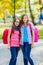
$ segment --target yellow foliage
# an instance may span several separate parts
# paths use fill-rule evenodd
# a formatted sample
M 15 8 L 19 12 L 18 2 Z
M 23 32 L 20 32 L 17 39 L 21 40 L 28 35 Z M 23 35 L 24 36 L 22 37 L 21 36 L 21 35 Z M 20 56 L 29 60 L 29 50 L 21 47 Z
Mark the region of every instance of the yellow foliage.
M 37 4 L 36 3 L 36 8 L 39 9 L 40 9 L 41 5 Z
M 13 0 L 2 0 L 0 3 L 0 14 L 1 12 L 0 17 L 4 18 L 2 17 L 4 17 L 4 13 L 3 13 L 6 9 L 10 11 L 10 14 L 14 14 L 14 4 Z M 25 11 L 25 0 L 16 0 L 15 7 L 16 12 L 17 10 L 16 14 L 20 14 L 19 13 L 23 14 Z M 35 3 L 37 4 L 31 4 L 32 10 L 33 10 L 32 13 L 34 13 L 35 12 L 35 14 L 33 14 L 35 18 L 38 14 L 37 14 L 38 13 L 40 12 L 38 11 L 39 9 L 40 11 L 40 7 L 42 7 L 43 1 L 43 0 L 41 0 L 42 2 L 41 6 L 40 4 L 39 5 L 39 0 L 33 0 L 33 3 L 37 2 Z M 29 6 L 28 4 L 28 0 L 26 0 L 26 6 L 27 10 Z M 36 11 L 37 9 L 37 12 L 36 14 L 35 10 Z M 27 12 L 29 13 L 28 9 Z M 35 9 L 34 10 L 34 8 L 35 8 Z M 23 11 L 23 9 L 24 9 L 24 10 Z
M 4 13 L 0 13 L 0 18 L 4 18 Z

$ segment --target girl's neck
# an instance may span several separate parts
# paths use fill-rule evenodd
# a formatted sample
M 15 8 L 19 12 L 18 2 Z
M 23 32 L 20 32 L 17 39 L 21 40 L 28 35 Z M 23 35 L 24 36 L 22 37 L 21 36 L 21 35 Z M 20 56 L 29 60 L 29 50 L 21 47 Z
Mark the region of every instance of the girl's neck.
M 25 21 L 24 25 L 27 26 L 27 23 Z

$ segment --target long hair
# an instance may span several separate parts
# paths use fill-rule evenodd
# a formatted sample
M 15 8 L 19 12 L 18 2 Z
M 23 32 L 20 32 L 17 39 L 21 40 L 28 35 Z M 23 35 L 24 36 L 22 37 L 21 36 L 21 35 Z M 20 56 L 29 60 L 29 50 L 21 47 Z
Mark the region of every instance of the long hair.
M 13 21 L 11 32 L 10 39 L 15 30 L 13 26 L 15 26 L 16 19 L 18 19 L 20 21 L 20 19 L 19 18 L 15 18 Z M 20 29 L 19 31 L 20 35 L 19 33 L 19 40 L 21 36 L 21 34 Z M 20 23 L 19 24 L 18 28 L 19 26 L 20 28 Z
M 21 18 L 21 25 L 24 25 L 24 21 L 23 20 L 24 16 L 27 16 L 27 24 L 28 26 L 29 18 L 28 20 L 28 15 L 27 14 L 23 14 Z
M 14 27 L 13 26 L 15 26 L 16 19 L 18 19 L 20 21 L 20 19 L 19 18 L 15 18 L 13 21 L 12 28 L 11 34 L 12 33 L 14 33 Z M 20 27 L 20 23 L 19 23 L 18 27 Z
M 13 21 L 13 25 L 11 26 L 15 26 L 16 19 L 18 19 L 20 21 L 20 19 L 19 18 L 15 18 Z M 20 22 L 19 24 L 20 27 Z

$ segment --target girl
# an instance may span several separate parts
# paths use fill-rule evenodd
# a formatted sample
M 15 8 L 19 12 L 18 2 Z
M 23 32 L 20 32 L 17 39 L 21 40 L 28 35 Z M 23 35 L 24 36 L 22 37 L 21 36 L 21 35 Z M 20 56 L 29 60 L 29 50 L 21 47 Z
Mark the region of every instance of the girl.
M 31 23 L 32 29 L 32 33 L 31 35 L 30 27 L 28 21 L 29 23 L 28 17 L 25 13 L 22 17 L 21 24 L 22 22 L 21 29 L 21 38 L 20 42 L 22 51 L 23 53 L 24 65 L 28 65 L 28 60 L 30 64 L 30 65 L 34 65 L 33 61 L 30 56 L 31 50 L 34 46 L 34 42 L 33 38 L 34 38 L 33 32 L 34 28 L 32 24 Z
M 8 36 L 8 48 L 10 48 L 11 55 L 11 59 L 9 65 L 16 65 L 16 62 L 17 58 L 20 45 L 19 41 L 20 43 L 20 25 L 19 27 L 20 23 L 20 19 L 18 18 L 16 19 L 15 19 L 12 26 L 9 31 Z

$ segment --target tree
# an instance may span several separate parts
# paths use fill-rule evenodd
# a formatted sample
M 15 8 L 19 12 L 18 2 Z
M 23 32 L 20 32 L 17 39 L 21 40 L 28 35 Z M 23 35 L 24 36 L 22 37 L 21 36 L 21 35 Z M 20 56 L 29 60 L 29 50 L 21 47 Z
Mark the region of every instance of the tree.
M 40 9 L 43 4 L 42 1 L 43 1 L 43 0 L 40 0 L 41 2 L 39 5 L 39 0 L 35 0 L 34 0 L 32 4 L 31 5 L 31 0 L 0 0 L 0 11 L 1 15 L 0 13 L 0 18 L 3 18 L 5 14 L 4 13 L 5 10 L 8 10 L 10 14 L 10 15 L 14 15 L 15 18 L 15 15 L 13 14 L 17 14 L 21 15 L 25 13 L 29 13 L 29 19 L 31 14 L 31 17 L 32 21 L 34 24 L 34 19 L 37 17 L 40 12 Z M 40 7 L 40 5 L 41 5 L 41 6 Z M 34 8 L 35 8 L 35 9 L 34 10 Z M 34 14 L 34 12 L 35 12 L 35 13 Z
M 34 17 L 32 13 L 31 7 L 30 0 L 28 0 L 29 8 L 30 13 L 33 24 L 35 24 L 34 21 Z
M 26 0 L 25 1 L 25 14 L 26 12 Z
M 41 4 L 41 0 L 39 0 L 39 4 Z

